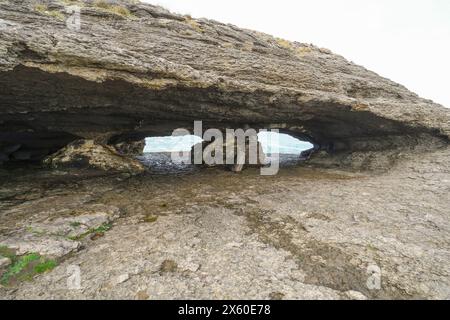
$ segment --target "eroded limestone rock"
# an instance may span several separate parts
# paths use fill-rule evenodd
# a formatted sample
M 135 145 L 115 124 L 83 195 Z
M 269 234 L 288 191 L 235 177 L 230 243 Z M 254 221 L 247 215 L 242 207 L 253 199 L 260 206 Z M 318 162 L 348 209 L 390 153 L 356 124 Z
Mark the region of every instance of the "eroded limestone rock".
M 257 139 L 251 142 L 249 138 L 247 138 L 243 146 L 237 143 L 237 140 L 233 139 L 229 141 L 216 140 L 212 142 L 205 141 L 201 143 L 194 145 L 191 150 L 191 159 L 192 163 L 205 165 L 210 167 L 217 166 L 227 166 L 234 172 L 241 172 L 245 166 L 262 166 L 266 165 L 267 160 L 261 144 Z
M 144 172 L 145 170 L 144 166 L 138 161 L 121 155 L 112 147 L 99 144 L 91 140 L 77 140 L 44 160 L 44 163 L 54 168 L 73 167 L 86 167 L 95 168 L 107 171 L 127 172 L 137 174 Z
M 72 252 L 77 251 L 81 246 L 81 242 L 89 235 L 97 232 L 97 229 L 104 233 L 104 229 L 108 229 L 111 223 L 120 217 L 120 210 L 115 206 L 100 204 L 94 204 L 90 205 L 83 205 L 79 209 L 69 213 L 65 210 L 41 212 L 41 214 L 32 218 L 29 224 L 5 235 L 0 235 L 0 245 L 14 251 L 18 255 L 23 255 L 29 253 L 38 253 L 44 256 L 50 256 L 56 258 L 61 258 Z
M 117 207 L 98 204 L 83 208 L 84 214 L 53 219 L 53 218 L 47 220 L 43 222 L 35 223 L 31 224 L 29 228 L 33 233 L 42 234 L 62 236 L 70 239 L 79 238 L 88 233 L 112 222 L 120 216 L 120 212 Z
M 127 141 L 118 143 L 114 145 L 114 147 L 120 154 L 130 156 L 141 156 L 143 153 L 145 146 L 145 140 L 143 139 L 144 140 L 134 141 Z
M 191 128 L 193 120 L 202 120 L 208 128 L 239 128 L 247 124 L 254 128 L 275 128 L 310 139 L 329 154 L 377 151 L 395 148 L 395 140 L 404 138 L 406 150 L 412 140 L 426 145 L 420 138 L 425 134 L 441 138 L 447 143 L 450 132 L 450 110 L 430 101 L 423 99 L 400 85 L 324 49 L 311 45 L 282 40 L 260 32 L 242 29 L 232 25 L 170 13 L 163 8 L 149 4 L 118 1 L 113 2 L 123 9 L 119 12 L 95 5 L 93 1 L 81 1 L 82 26 L 80 30 L 68 29 L 64 19 L 69 18 L 63 1 L 45 1 L 46 10 L 36 8 L 35 1 L 4 0 L 0 2 L 1 33 L 0 38 L 0 116 L 1 122 L 0 145 L 24 144 L 20 151 L 55 150 L 75 139 L 97 139 L 102 136 L 128 134 L 139 137 L 168 135 L 176 128 Z M 26 153 L 16 155 L 21 159 L 29 158 Z M 54 140 L 43 139 L 44 135 Z
M 0 240 L 0 245 L 15 251 L 16 255 L 23 255 L 29 253 L 39 253 L 40 255 L 53 257 L 55 258 L 59 258 L 79 249 L 81 245 L 81 243 L 77 241 L 73 241 L 59 236 L 50 236 L 31 233 L 25 231 L 25 232 L 15 234 L 3 240 Z

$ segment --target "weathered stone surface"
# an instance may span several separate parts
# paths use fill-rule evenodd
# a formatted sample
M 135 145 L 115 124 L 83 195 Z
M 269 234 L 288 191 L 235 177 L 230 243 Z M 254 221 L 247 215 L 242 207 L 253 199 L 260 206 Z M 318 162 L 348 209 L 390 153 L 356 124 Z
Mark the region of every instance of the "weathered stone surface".
M 29 253 L 38 253 L 42 255 L 58 258 L 62 258 L 68 254 L 77 250 L 81 247 L 81 243 L 88 234 L 95 233 L 97 229 L 110 224 L 120 217 L 120 209 L 114 206 L 95 203 L 97 204 L 84 204 L 73 210 L 52 208 L 48 207 L 44 210 L 40 210 L 39 206 L 35 206 L 35 215 L 28 217 L 20 222 L 16 221 L 13 226 L 9 226 L 9 231 L 6 233 L 0 233 L 0 245 L 15 251 L 16 255 L 21 255 Z M 14 212 L 7 212 L 10 216 L 14 216 Z M 69 208 L 73 203 L 65 205 Z M 23 214 L 27 210 L 21 210 Z M 6 216 L 2 218 L 6 221 Z
M 80 242 L 71 240 L 58 236 L 52 236 L 42 235 L 26 232 L 21 233 L 17 233 L 5 239 L 0 239 L 0 245 L 6 247 L 15 251 L 17 255 L 23 255 L 29 253 L 38 253 L 45 256 L 50 256 L 55 258 L 59 258 L 79 249 L 81 244 Z
M 191 149 L 191 163 L 202 164 L 211 167 L 222 165 L 227 166 L 234 172 L 241 172 L 245 166 L 264 166 L 267 162 L 262 146 L 255 135 L 251 143 L 248 137 L 242 144 L 237 143 L 237 139 L 226 140 L 224 141 L 218 140 L 211 142 L 204 141 L 201 143 L 194 145 Z
M 44 163 L 54 168 L 75 167 L 89 167 L 96 168 L 107 171 L 122 171 L 136 174 L 144 172 L 145 170 L 144 166 L 136 160 L 122 156 L 112 147 L 96 143 L 92 140 L 78 140 L 71 143 L 56 153 L 48 157 L 44 161 Z
M 113 279 L 112 278 L 111 284 L 114 286 L 116 286 L 125 282 L 128 280 L 129 280 L 129 274 L 123 274 L 118 276 Z
M 124 214 L 105 235 L 93 242 L 86 238 L 84 249 L 68 257 L 54 270 L 29 282 L 19 284 L 14 291 L 0 291 L 0 297 L 7 299 L 33 298 L 40 299 L 135 299 L 137 291 L 147 292 L 151 299 L 267 299 L 271 298 L 296 299 L 448 299 L 450 295 L 450 222 L 448 218 L 450 179 L 450 148 L 411 156 L 388 172 L 380 174 L 300 167 L 285 168 L 277 176 L 261 177 L 258 169 L 249 168 L 238 175 L 214 168 L 186 175 L 140 176 L 118 182 L 117 176 L 87 177 L 75 171 L 62 177 L 45 171 L 33 171 L 33 180 L 24 172 L 18 171 L 2 177 L 0 198 L 17 199 L 11 202 L 0 201 L 0 235 L 16 234 L 15 227 L 24 226 L 59 217 L 87 213 L 90 204 L 106 204 L 120 208 Z M 82 276 L 82 290 L 67 289 L 67 267 L 80 265 Z M 367 286 L 370 265 L 381 269 L 381 289 L 372 289 Z M 127 273 L 129 280 L 114 286 L 114 280 Z M 159 217 L 150 223 L 142 219 L 149 214 Z M 27 199 L 20 202 L 22 194 L 27 194 Z
M 53 217 L 45 221 L 37 223 L 33 223 L 30 225 L 29 230 L 34 233 L 41 234 L 61 236 L 68 238 L 77 238 L 115 220 L 120 216 L 120 212 L 117 207 L 98 204 L 82 208 L 84 212 L 79 215 L 66 217 L 54 218 Z
M 132 156 L 141 156 L 143 153 L 146 144 L 144 138 L 143 140 L 122 142 L 114 144 L 115 149 L 121 154 L 123 155 Z
M 6 267 L 10 265 L 11 264 L 11 260 L 9 258 L 0 256 L 0 270 L 1 270 Z
M 35 1 L 6 0 L 0 3 L 1 34 L 0 39 L 0 114 L 1 122 L 0 145 L 22 144 L 21 149 L 54 150 L 79 137 L 100 139 L 105 136 L 130 135 L 136 140 L 146 136 L 169 134 L 175 128 L 192 126 L 192 120 L 204 120 L 206 125 L 221 128 L 250 125 L 255 128 L 279 128 L 292 134 L 313 140 L 321 148 L 330 152 L 353 152 L 394 148 L 391 142 L 407 136 L 422 144 L 421 137 L 442 137 L 446 142 L 450 133 L 450 111 L 409 91 L 404 87 L 350 62 L 328 50 L 275 38 L 266 34 L 208 20 L 173 14 L 157 6 L 123 1 L 114 1 L 121 9 L 96 5 L 91 1 L 72 3 L 81 6 L 81 30 L 68 29 L 65 20 L 69 17 L 64 2 L 46 1 L 45 7 L 37 6 Z M 44 134 L 51 137 L 51 143 L 41 138 Z M 49 146 L 40 145 L 44 140 Z M 383 142 L 370 145 L 374 141 Z

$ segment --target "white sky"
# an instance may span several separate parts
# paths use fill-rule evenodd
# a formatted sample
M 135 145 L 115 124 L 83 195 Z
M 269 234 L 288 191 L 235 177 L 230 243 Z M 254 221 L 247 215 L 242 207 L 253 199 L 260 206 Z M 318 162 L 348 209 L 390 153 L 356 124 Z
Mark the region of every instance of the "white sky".
M 199 18 L 204 17 L 267 33 L 290 40 L 313 44 L 330 49 L 352 61 L 406 86 L 423 97 L 450 107 L 450 0 L 260 0 L 143 0 L 150 3 L 162 5 L 172 11 Z

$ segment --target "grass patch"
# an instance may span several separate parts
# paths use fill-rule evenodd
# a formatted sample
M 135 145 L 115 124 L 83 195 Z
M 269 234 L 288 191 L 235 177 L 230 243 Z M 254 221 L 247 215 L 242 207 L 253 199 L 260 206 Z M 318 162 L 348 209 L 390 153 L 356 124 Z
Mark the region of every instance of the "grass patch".
M 80 10 L 87 7 L 88 6 L 90 6 L 90 4 L 85 2 L 82 1 L 84 0 L 59 0 L 60 4 L 64 6 L 66 11 L 69 8 L 77 8 Z
M 71 227 L 76 228 L 80 226 L 82 224 L 79 222 L 74 221 L 76 222 L 71 222 L 70 225 Z
M 297 54 L 297 55 L 302 56 L 303 56 L 313 51 L 312 50 L 310 47 L 299 47 L 295 49 L 295 50 Z
M 160 267 L 160 273 L 172 273 L 176 271 L 178 267 L 177 263 L 173 260 L 168 259 L 163 261 Z
M 75 5 L 80 7 L 84 7 L 85 4 L 82 2 L 78 0 L 61 0 L 60 2 L 65 5 L 67 6 L 71 6 Z
M 293 47 L 291 42 L 287 40 L 279 38 L 276 39 L 276 40 L 279 46 L 281 46 L 283 48 L 288 49 L 292 49 L 292 47 Z
M 46 5 L 42 4 L 36 4 L 34 7 L 35 10 L 39 12 L 43 13 L 48 9 Z
M 28 226 L 26 229 L 28 232 L 36 235 L 41 236 L 46 234 L 46 231 L 42 230 L 40 230 L 36 229 L 31 226 Z
M 53 269 L 57 266 L 57 262 L 54 260 L 48 259 L 50 260 L 47 260 L 38 264 L 34 267 L 34 271 L 39 274 L 44 273 Z
M 149 223 L 153 223 L 157 221 L 158 220 L 158 216 L 152 215 L 146 215 L 143 219 L 144 222 Z
M 34 10 L 41 13 L 55 18 L 62 21 L 63 20 L 65 19 L 65 16 L 60 12 L 56 10 L 49 10 L 46 4 L 38 4 L 34 6 Z
M 113 227 L 111 223 L 105 223 L 100 226 L 96 228 L 92 228 L 80 235 L 76 236 L 69 237 L 67 238 L 74 241 L 78 241 L 84 239 L 87 235 L 92 234 L 97 234 L 102 235 Z
M 101 226 L 93 230 L 94 233 L 103 233 L 111 229 L 112 225 L 110 223 L 106 223 Z
M 276 38 L 276 41 L 281 48 L 287 49 L 293 51 L 297 56 L 302 57 L 309 53 L 313 51 L 313 49 L 307 46 L 299 46 L 287 40 L 279 38 Z
M 0 246 L 0 256 L 8 258 L 9 258 L 12 262 L 16 257 L 14 250 L 7 248 L 9 247 L 4 246 Z
M 116 14 L 120 15 L 124 17 L 134 17 L 129 10 L 125 7 L 116 5 L 117 6 L 112 6 L 110 9 L 110 11 Z
M 186 16 L 185 17 L 185 21 L 191 28 L 200 33 L 204 33 L 205 32 L 199 23 L 190 16 L 188 15 Z
M 36 274 L 40 274 L 44 273 L 53 269 L 57 266 L 57 262 L 54 260 L 45 258 L 41 256 L 37 253 L 31 253 L 21 256 L 17 256 L 9 249 L 4 247 L 0 247 L 1 254 L 11 259 L 12 263 L 1 277 L 0 279 L 0 283 L 5 286 L 10 285 L 16 282 L 31 280 Z
M 97 0 L 99 1 L 95 1 L 94 4 L 95 7 L 105 9 L 109 9 L 111 7 L 111 3 L 110 5 L 107 1 L 101 0 Z
M 95 7 L 114 14 L 121 16 L 125 18 L 134 18 L 137 17 L 133 15 L 129 10 L 129 9 L 124 6 L 111 4 L 104 0 L 99 0 L 94 2 L 93 6 Z

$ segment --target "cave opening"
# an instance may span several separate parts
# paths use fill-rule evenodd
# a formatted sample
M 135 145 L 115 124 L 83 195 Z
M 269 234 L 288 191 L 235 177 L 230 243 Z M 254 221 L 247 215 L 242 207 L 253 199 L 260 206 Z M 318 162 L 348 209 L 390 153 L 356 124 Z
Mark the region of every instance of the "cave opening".
M 142 155 L 137 157 L 152 173 L 159 174 L 184 173 L 195 171 L 196 166 L 191 153 L 195 145 L 202 144 L 203 150 L 205 150 L 206 145 L 210 143 L 195 135 L 181 135 L 179 136 L 154 136 L 145 138 L 145 144 Z M 278 161 L 281 167 L 293 166 L 307 160 L 315 149 L 315 145 L 309 141 L 303 140 L 288 134 L 270 131 L 260 131 L 257 136 L 258 143 L 261 147 L 264 154 L 266 164 L 272 161 Z M 172 158 L 172 154 L 180 156 L 182 160 L 174 161 Z
M 296 165 L 303 161 L 308 160 L 315 149 L 315 145 L 309 141 L 298 138 L 286 133 L 282 133 L 267 131 L 268 132 L 263 131 L 258 134 L 258 140 L 261 144 L 264 152 L 269 161 L 272 161 L 274 157 L 278 157 L 279 161 L 281 167 Z
M 145 137 L 145 144 L 143 154 L 136 158 L 143 163 L 153 174 L 171 174 L 188 173 L 195 170 L 195 166 L 189 161 L 174 162 L 171 157 L 172 153 L 189 153 L 194 145 L 203 141 L 200 137 L 193 135 L 183 135 L 179 136 L 163 136 Z

